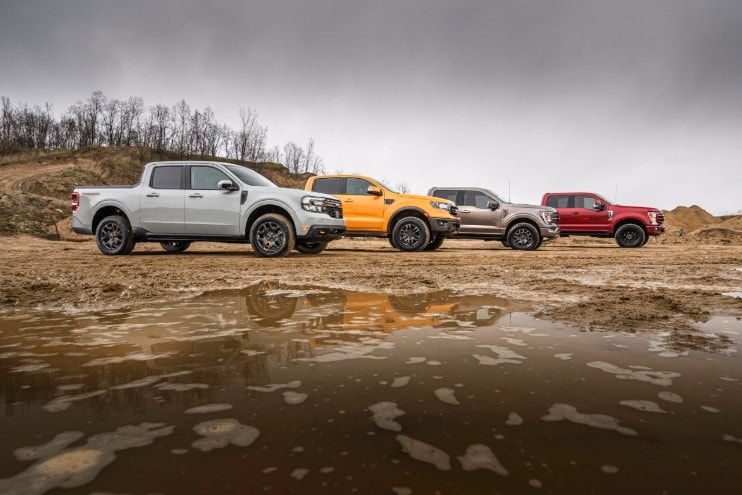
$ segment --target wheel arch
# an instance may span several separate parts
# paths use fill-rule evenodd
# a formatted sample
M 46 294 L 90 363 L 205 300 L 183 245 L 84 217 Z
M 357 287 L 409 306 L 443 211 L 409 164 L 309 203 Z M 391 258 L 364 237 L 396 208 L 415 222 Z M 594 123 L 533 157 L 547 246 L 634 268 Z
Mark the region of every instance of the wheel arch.
M 426 222 L 428 221 L 422 209 L 413 207 L 405 207 L 395 212 L 390 218 L 387 225 L 387 234 L 392 235 L 394 227 L 399 220 L 406 217 L 416 217 Z
M 112 205 L 108 205 L 101 208 L 96 211 L 93 217 L 91 224 L 91 228 L 93 233 L 95 233 L 99 223 L 105 218 L 112 215 L 118 215 L 124 217 L 129 223 L 131 226 L 131 220 L 126 212 L 120 208 L 116 206 Z
M 525 216 L 526 217 L 518 217 L 514 218 L 509 221 L 505 230 L 505 234 L 506 238 L 512 227 L 517 224 L 522 223 L 527 223 L 531 225 L 536 228 L 540 235 L 540 229 L 538 223 L 529 217 Z
M 632 224 L 636 225 L 641 228 L 644 232 L 645 236 L 647 235 L 647 231 L 645 225 L 639 220 L 635 218 L 631 217 L 627 217 L 622 219 L 615 223 L 611 232 L 611 236 L 615 237 L 616 231 L 621 227 L 628 224 Z
M 298 234 L 293 216 L 291 214 L 288 210 L 280 206 L 273 204 L 266 204 L 257 208 L 250 213 L 247 219 L 244 231 L 245 237 L 248 241 L 251 227 L 256 220 L 263 215 L 270 213 L 282 215 L 287 218 L 293 229 L 295 234 Z

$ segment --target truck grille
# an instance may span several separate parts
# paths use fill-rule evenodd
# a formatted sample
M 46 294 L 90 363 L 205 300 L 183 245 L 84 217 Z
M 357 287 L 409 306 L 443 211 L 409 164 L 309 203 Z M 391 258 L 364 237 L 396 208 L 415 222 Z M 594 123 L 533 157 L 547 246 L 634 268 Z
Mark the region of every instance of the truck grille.
M 455 204 L 451 204 L 449 207 L 449 211 L 452 216 L 458 216 L 458 208 Z
M 330 217 L 338 219 L 342 219 L 343 217 L 342 203 L 340 200 L 328 198 L 324 200 L 324 205 L 327 209 L 327 213 Z
M 664 223 L 665 219 L 665 217 L 663 213 L 662 212 L 658 212 L 656 218 L 657 223 L 660 225 L 661 225 Z

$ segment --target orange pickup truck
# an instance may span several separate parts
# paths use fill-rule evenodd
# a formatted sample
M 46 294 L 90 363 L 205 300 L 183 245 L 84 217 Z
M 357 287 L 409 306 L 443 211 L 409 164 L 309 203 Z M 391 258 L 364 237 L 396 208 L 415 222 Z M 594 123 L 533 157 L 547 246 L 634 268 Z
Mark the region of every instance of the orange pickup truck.
M 440 198 L 395 192 L 380 182 L 364 176 L 354 175 L 327 175 L 310 177 L 304 189 L 309 191 L 326 193 L 336 197 L 342 201 L 343 213 L 346 224 L 345 237 L 387 237 L 391 245 L 402 251 L 434 250 L 441 246 L 444 239 L 458 232 L 460 225 L 457 208 L 454 202 Z

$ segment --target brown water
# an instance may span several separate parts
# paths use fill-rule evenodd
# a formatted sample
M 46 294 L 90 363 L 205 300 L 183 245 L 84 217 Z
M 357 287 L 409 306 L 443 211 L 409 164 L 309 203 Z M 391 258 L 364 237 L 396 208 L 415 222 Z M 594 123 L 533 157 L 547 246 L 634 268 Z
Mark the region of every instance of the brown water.
M 447 292 L 407 297 L 282 286 L 267 282 L 243 291 L 222 292 L 146 309 L 69 315 L 32 313 L 3 315 L 0 333 L 0 493 L 390 493 L 394 494 L 525 493 L 739 493 L 742 489 L 742 366 L 739 352 L 742 322 L 718 317 L 698 328 L 706 334 L 704 349 L 658 334 L 588 333 L 532 318 L 504 298 L 485 296 L 458 296 Z

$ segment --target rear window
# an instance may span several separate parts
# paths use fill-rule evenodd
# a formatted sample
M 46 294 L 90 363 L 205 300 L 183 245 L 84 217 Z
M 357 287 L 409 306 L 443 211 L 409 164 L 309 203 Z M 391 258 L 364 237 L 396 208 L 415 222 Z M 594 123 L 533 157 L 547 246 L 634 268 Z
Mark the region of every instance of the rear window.
M 457 190 L 450 190 L 440 189 L 434 191 L 433 196 L 436 197 L 446 199 L 451 201 L 455 203 L 457 202 Z
M 151 187 L 158 189 L 181 189 L 181 184 L 182 166 L 161 166 L 154 168 L 151 180 Z
M 555 208 L 569 208 L 569 195 L 552 195 L 547 198 L 547 206 Z
M 342 178 L 318 178 L 320 179 L 315 179 L 312 185 L 312 191 L 334 195 L 339 194 L 345 194 L 344 179 Z

